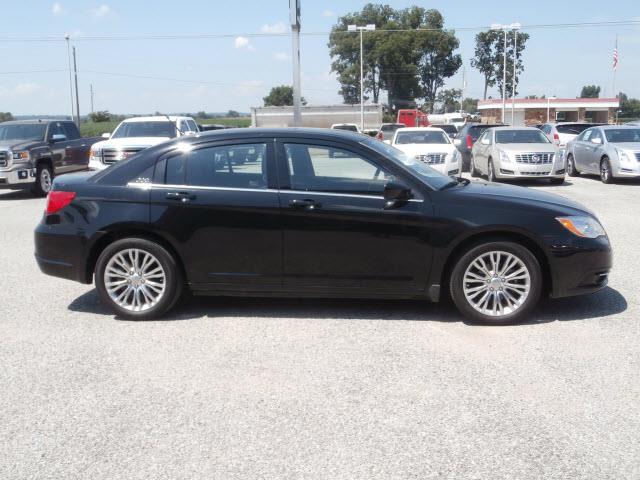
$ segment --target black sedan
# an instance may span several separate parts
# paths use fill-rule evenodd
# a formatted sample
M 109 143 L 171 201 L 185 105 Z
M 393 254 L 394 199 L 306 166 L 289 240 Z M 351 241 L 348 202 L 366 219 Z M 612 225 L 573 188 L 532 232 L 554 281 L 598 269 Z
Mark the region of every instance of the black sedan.
M 157 318 L 172 308 L 186 290 L 198 295 L 424 299 L 435 301 L 448 294 L 461 312 L 471 320 L 496 324 L 512 322 L 526 317 L 542 295 L 560 297 L 593 292 L 605 286 L 612 261 L 610 242 L 596 217 L 582 205 L 554 195 L 515 186 L 475 182 L 443 176 L 426 165 L 373 138 L 338 130 L 304 129 L 237 129 L 205 133 L 169 141 L 144 151 L 101 172 L 60 176 L 55 180 L 43 218 L 35 232 L 36 260 L 44 273 L 89 284 L 94 280 L 101 300 L 121 316 L 140 319 Z M 239 164 L 233 159 L 250 149 L 252 157 Z

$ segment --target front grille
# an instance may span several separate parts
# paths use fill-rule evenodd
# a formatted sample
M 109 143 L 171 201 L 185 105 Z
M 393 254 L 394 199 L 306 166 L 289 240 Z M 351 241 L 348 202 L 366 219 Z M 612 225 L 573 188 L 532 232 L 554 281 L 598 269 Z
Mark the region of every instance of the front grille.
M 439 164 L 444 164 L 447 153 L 431 153 L 433 154 L 419 155 L 415 157 L 425 163 L 430 165 Z
M 9 166 L 8 165 L 8 152 L 4 151 L 0 151 L 0 168 Z
M 549 164 L 553 162 L 554 154 L 550 153 L 525 153 L 523 154 L 516 154 L 515 157 L 517 163 L 528 164 Z
M 144 149 L 144 147 L 130 147 L 128 148 L 119 149 L 113 148 L 103 148 L 102 153 L 102 162 L 106 165 L 110 165 L 127 158 Z
M 640 152 L 635 152 L 635 156 L 637 161 L 640 161 Z
M 550 171 L 542 172 L 526 172 L 522 171 L 524 172 L 520 172 L 520 175 L 535 176 L 547 176 L 551 174 L 551 172 Z

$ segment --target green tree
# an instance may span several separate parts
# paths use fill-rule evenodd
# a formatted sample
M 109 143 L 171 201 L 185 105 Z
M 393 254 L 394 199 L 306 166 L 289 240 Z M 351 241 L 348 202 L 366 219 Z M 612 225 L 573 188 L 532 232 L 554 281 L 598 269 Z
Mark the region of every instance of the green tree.
M 587 85 L 583 86 L 580 94 L 580 98 L 599 98 L 600 92 L 601 92 L 601 88 L 600 86 L 592 85 Z
M 289 106 L 293 105 L 293 87 L 286 85 L 281 85 L 272 88 L 267 96 L 263 98 L 264 106 Z M 301 96 L 301 103 L 306 106 L 306 100 Z
M 451 77 L 456 74 L 462 64 L 461 55 L 453 53 L 459 46 L 459 41 L 452 30 L 444 30 L 444 19 L 438 10 L 427 10 L 423 15 L 421 28 L 426 29 L 418 32 L 418 47 L 421 52 L 420 68 L 421 86 L 427 110 L 432 113 L 437 96 L 438 89 L 444 85 L 445 79 Z
M 240 113 L 234 110 L 228 110 L 226 117 L 231 118 L 236 118 L 240 117 Z
M 461 109 L 465 112 L 469 113 L 473 113 L 477 112 L 478 104 L 478 99 L 471 98 L 467 97 L 462 102 L 462 104 Z
M 98 111 L 90 113 L 89 116 L 92 122 L 97 123 L 104 122 L 108 122 L 111 120 L 111 116 L 109 112 L 105 110 L 106 111 Z
M 436 98 L 437 102 L 441 104 L 443 113 L 448 113 L 456 111 L 461 109 L 461 105 L 460 100 L 461 100 L 462 92 L 460 89 L 452 88 L 454 89 L 448 89 L 442 90 L 438 93 Z
M 489 30 L 477 34 L 475 40 L 476 40 L 475 55 L 470 64 L 479 71 L 484 76 L 484 87 L 483 100 L 487 98 L 488 88 L 497 85 L 502 96 L 504 60 L 503 54 L 504 50 L 504 32 L 497 30 Z M 510 96 L 512 92 L 513 72 L 514 42 L 514 31 L 507 32 L 507 94 Z M 516 86 L 520 75 L 524 70 L 524 66 L 522 58 L 527 42 L 530 37 L 529 34 L 517 32 Z
M 640 119 L 640 100 L 635 98 L 630 98 L 625 94 L 621 92 L 619 95 L 620 105 L 620 117 L 627 119 Z
M 14 118 L 10 112 L 0 112 L 0 122 L 9 121 L 14 119 Z

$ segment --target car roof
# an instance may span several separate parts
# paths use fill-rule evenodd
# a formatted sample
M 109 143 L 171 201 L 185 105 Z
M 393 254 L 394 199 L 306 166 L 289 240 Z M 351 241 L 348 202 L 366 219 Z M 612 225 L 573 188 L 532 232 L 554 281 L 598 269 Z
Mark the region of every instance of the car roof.
M 160 121 L 167 121 L 167 117 L 172 122 L 183 120 L 193 119 L 191 117 L 177 116 L 165 116 L 161 115 L 159 116 L 149 116 L 133 117 L 123 120 L 123 122 L 131 123 L 132 122 L 139 122 Z
M 17 120 L 13 120 L 2 122 L 0 124 L 4 125 L 15 124 L 37 124 L 41 123 L 60 122 L 73 122 L 69 119 L 52 118 L 54 119 L 43 118 L 41 119 L 37 119 Z
M 596 127 L 604 130 L 619 129 L 632 129 L 636 130 L 638 129 L 638 125 L 600 125 Z
M 364 134 L 352 131 L 323 128 L 297 127 L 282 127 L 278 128 L 266 127 L 251 127 L 249 128 L 234 128 L 201 132 L 195 134 L 177 138 L 172 140 L 176 142 L 181 141 L 196 141 L 196 139 L 209 139 L 213 140 L 220 139 L 266 138 L 274 137 L 305 138 L 313 138 L 318 139 L 351 141 L 360 142 L 364 139 L 372 138 Z
M 489 127 L 494 130 L 499 131 L 503 131 L 507 130 L 512 131 L 512 130 L 525 131 L 531 131 L 531 130 L 535 131 L 539 131 L 540 130 L 535 127 L 521 127 L 501 126 L 497 126 L 493 127 Z
M 431 127 L 406 127 L 402 129 L 401 129 L 404 134 L 404 132 L 419 131 L 443 131 L 441 128 L 437 127 L 433 127 L 429 126 Z

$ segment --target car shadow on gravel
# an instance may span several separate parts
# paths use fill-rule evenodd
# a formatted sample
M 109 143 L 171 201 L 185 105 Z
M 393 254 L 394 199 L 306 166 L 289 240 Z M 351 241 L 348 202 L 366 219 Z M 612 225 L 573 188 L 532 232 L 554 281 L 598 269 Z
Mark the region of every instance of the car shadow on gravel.
M 42 198 L 38 196 L 30 190 L 26 189 L 24 190 L 6 190 L 4 191 L 0 190 L 0 201 L 22 200 L 31 199 L 38 199 Z
M 306 319 L 343 319 L 415 321 L 450 322 L 467 322 L 455 309 L 449 300 L 434 304 L 425 301 L 395 300 L 303 299 L 222 297 L 192 297 L 176 306 L 169 314 L 156 321 L 179 321 L 221 317 L 295 318 Z M 542 324 L 557 321 L 585 320 L 602 318 L 624 312 L 627 308 L 627 300 L 617 291 L 609 286 L 601 291 L 591 295 L 561 299 L 545 299 L 532 314 L 530 319 L 518 325 Z M 127 319 L 116 316 L 100 302 L 95 288 L 77 298 L 67 307 L 72 311 L 113 317 L 117 320 L 127 321 Z

